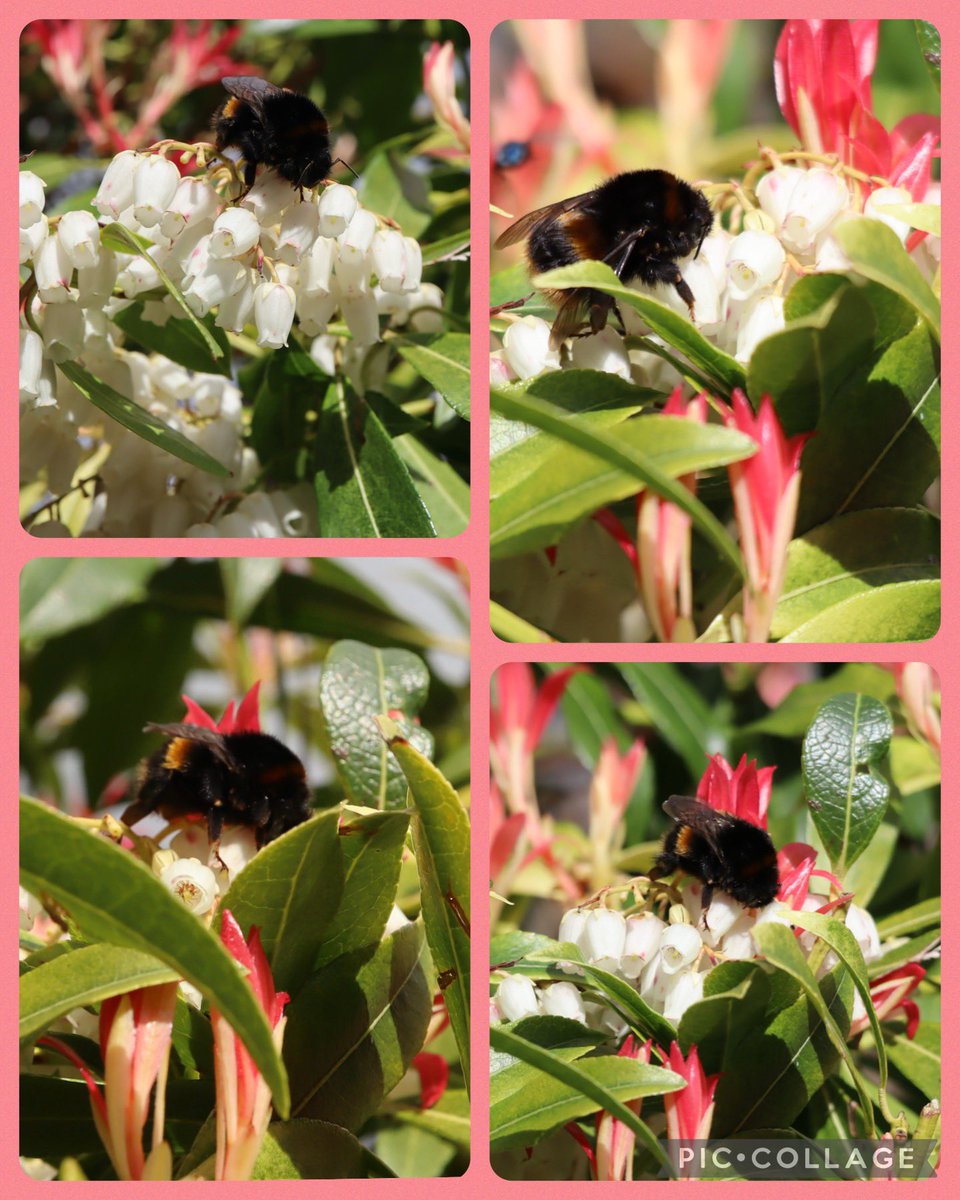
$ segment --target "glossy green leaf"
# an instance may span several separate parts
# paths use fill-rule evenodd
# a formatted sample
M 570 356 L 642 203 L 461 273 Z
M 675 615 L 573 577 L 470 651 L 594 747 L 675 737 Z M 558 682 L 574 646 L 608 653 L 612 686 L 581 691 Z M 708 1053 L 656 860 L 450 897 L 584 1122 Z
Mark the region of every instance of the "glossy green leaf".
M 380 717 L 378 722 L 383 738 L 405 775 L 413 808 L 411 824 L 420 884 L 421 910 L 432 960 L 456 1041 L 467 1090 L 470 1086 L 470 828 L 467 814 L 455 790 L 433 764 L 412 743 L 389 717 Z
M 727 745 L 726 734 L 703 695 L 674 665 L 665 663 L 620 663 L 618 669 L 634 696 L 649 712 L 651 724 L 658 736 L 664 738 L 683 759 L 693 780 L 699 780 L 711 755 L 725 750 Z
M 449 1087 L 436 1104 L 429 1108 L 411 1107 L 396 1108 L 391 1115 L 402 1124 L 409 1124 L 435 1134 L 465 1150 L 469 1150 L 471 1145 L 470 1104 L 467 1092 L 462 1088 Z
M 845 514 L 813 529 L 789 544 L 785 584 L 773 618 L 772 635 L 779 640 L 840 602 L 888 584 L 939 578 L 940 522 L 929 513 L 919 509 L 871 509 Z M 862 631 L 871 635 L 856 640 L 882 640 L 882 628 Z
M 512 612 L 501 604 L 492 600 L 490 604 L 490 622 L 493 633 L 500 639 L 507 642 L 522 643 L 552 643 L 555 639 L 548 634 Z
M 670 1071 L 626 1058 L 611 1056 L 586 1059 L 571 1063 L 504 1028 L 495 1026 L 490 1029 L 491 1048 L 510 1055 L 536 1069 L 539 1076 L 534 1084 L 506 1094 L 501 1103 L 491 1100 L 491 1151 L 528 1145 L 551 1130 L 601 1109 L 611 1113 L 635 1134 L 639 1143 L 663 1165 L 667 1166 L 666 1154 L 651 1131 L 624 1102 L 644 1096 L 674 1092 L 686 1085 L 681 1077 Z
M 941 63 L 942 57 L 940 31 L 933 23 L 915 19 L 914 24 L 920 48 L 930 75 L 939 93 L 941 84 Z
M 898 913 L 881 918 L 878 922 L 878 931 L 882 940 L 904 937 L 923 930 L 933 929 L 939 926 L 942 918 L 941 901 L 939 896 L 914 904 Z
M 224 356 L 224 350 L 217 339 L 200 319 L 194 314 L 180 291 L 156 260 L 130 231 L 118 223 L 113 223 L 102 228 L 101 241 L 112 249 L 142 257 L 156 272 L 165 289 L 183 312 L 186 319 L 195 329 L 199 337 L 207 347 L 211 356 L 215 360 Z
M 888 753 L 894 726 L 889 711 L 882 703 L 861 694 L 845 693 L 828 700 L 820 709 L 803 741 L 802 762 L 804 790 L 814 823 L 831 861 L 832 868 L 842 881 L 847 868 L 864 850 L 879 826 L 890 799 L 890 786 L 879 770 Z
M 939 753 L 929 744 L 909 735 L 894 736 L 891 743 L 890 760 L 890 773 L 894 784 L 901 796 L 909 796 L 931 787 L 939 786 L 941 779 L 941 761 Z
M 763 1019 L 769 1000 L 770 989 L 768 977 L 756 962 L 729 962 L 720 964 L 709 973 L 705 981 L 704 998 L 691 1006 L 683 1013 L 677 1032 L 677 1039 L 684 1054 L 688 1054 L 692 1045 L 697 1046 L 701 1061 L 724 1062 L 733 1047 L 756 1028 Z
M 853 893 L 855 903 L 862 908 L 868 908 L 870 901 L 877 890 L 892 860 L 899 836 L 899 831 L 895 825 L 890 823 L 882 823 L 861 855 L 849 868 L 844 879 L 844 889 Z
M 345 806 L 341 810 L 339 844 L 342 861 L 342 889 L 334 917 L 327 927 L 318 952 L 315 966 L 319 968 L 343 955 L 376 944 L 382 936 L 396 896 L 403 848 L 409 821 L 408 812 L 364 810 Z
M 275 1122 L 269 1127 L 250 1178 L 254 1180 L 341 1179 L 390 1177 L 391 1173 L 352 1133 L 337 1124 L 319 1120 L 297 1119 L 287 1122 Z
M 136 435 L 187 464 L 220 478 L 228 478 L 232 475 L 228 468 L 208 454 L 183 434 L 170 426 L 153 413 L 135 403 L 102 380 L 96 377 L 75 362 L 58 363 L 58 368 L 83 396 L 113 420 Z
M 856 595 L 839 602 L 798 626 L 780 640 L 784 643 L 800 642 L 819 643 L 924 641 L 933 637 L 941 625 L 941 594 L 939 581 L 920 580 L 885 585 Z
M 283 562 L 280 558 L 222 558 L 217 561 L 222 579 L 227 617 L 238 630 L 245 626 L 254 610 L 275 585 L 283 570 Z
M 232 883 L 225 903 L 244 931 L 255 925 L 260 931 L 262 943 L 270 963 L 277 989 L 295 996 L 310 975 L 342 896 L 343 872 L 338 833 L 339 810 L 323 813 L 297 826 L 265 845 Z
M 836 240 L 856 271 L 868 278 L 884 285 L 911 303 L 939 340 L 940 332 L 940 305 L 929 284 L 908 254 L 895 232 L 879 220 L 865 218 L 840 224 L 835 231 Z
M 741 733 L 748 735 L 762 733 L 788 738 L 800 738 L 806 731 L 824 702 L 841 692 L 860 692 L 888 704 L 895 696 L 895 682 L 890 671 L 871 663 L 845 663 L 827 677 L 799 684 L 774 708 L 761 718 L 741 728 Z
M 682 316 L 650 295 L 627 287 L 606 264 L 590 261 L 554 270 L 534 278 L 534 285 L 547 291 L 589 287 L 611 296 L 619 303 L 628 305 L 641 315 L 650 328 L 670 346 L 679 351 L 697 368 L 714 381 L 720 394 L 727 396 L 734 388 L 745 386 L 744 368 L 731 356 L 706 339 L 686 316 Z
M 406 804 L 407 785 L 403 773 L 378 733 L 375 716 L 390 712 L 404 735 L 428 757 L 433 753 L 433 736 L 415 721 L 426 700 L 430 685 L 430 675 L 421 657 L 402 649 L 378 649 L 357 641 L 347 640 L 335 643 L 326 658 L 320 684 L 320 698 L 329 745 L 341 781 L 353 802 L 375 809 L 399 809 Z
M 892 1065 L 919 1090 L 926 1099 L 940 1098 L 942 1094 L 941 1069 L 941 1023 L 922 1019 L 913 1039 L 908 1039 L 904 1033 L 897 1033 L 889 1037 L 886 1044 L 887 1054 Z
M 21 1039 L 31 1039 L 58 1018 L 75 1009 L 98 1003 L 104 999 L 141 988 L 174 981 L 179 975 L 151 955 L 107 944 L 85 947 L 57 957 L 23 975 L 20 981 L 19 1034 Z
M 422 1179 L 443 1176 L 456 1154 L 456 1148 L 426 1129 L 409 1125 L 405 1127 L 390 1127 L 381 1129 L 376 1137 L 375 1148 L 379 1159 L 385 1163 L 395 1175 L 401 1178 Z
M 78 826 L 66 818 L 34 800 L 20 800 L 20 864 L 22 885 L 37 896 L 49 892 L 89 937 L 156 957 L 199 989 L 227 1019 L 248 1048 L 271 1089 L 276 1110 L 284 1116 L 290 1108 L 287 1079 L 276 1052 L 267 1020 L 246 979 L 218 939 L 168 891 L 151 871 L 128 852 Z
M 391 343 L 405 360 L 427 381 L 464 420 L 470 420 L 470 335 L 454 331 L 429 334 L 410 333 L 391 339 Z
M 560 437 L 542 433 L 513 446 L 494 458 L 491 465 L 491 546 L 494 557 L 520 553 L 555 544 L 566 530 L 604 506 L 631 496 L 639 491 L 636 476 Z M 571 414 L 567 419 L 589 434 L 613 438 L 624 453 L 635 452 L 655 474 L 674 480 L 701 470 L 722 466 L 749 456 L 756 448 L 751 438 L 719 425 L 702 425 L 672 416 L 646 415 L 630 420 L 631 410 L 620 410 Z
M 491 392 L 491 408 L 504 416 L 531 424 L 617 468 L 664 498 L 672 501 L 691 517 L 697 530 L 742 574 L 743 566 L 739 551 L 722 524 L 687 488 L 660 469 L 652 459 L 632 446 L 625 446 L 621 437 L 589 428 L 565 411 L 528 393 L 521 395 L 501 390 Z
M 367 403 L 341 379 L 328 389 L 318 435 L 318 471 L 315 477 L 321 535 L 328 537 L 433 537 L 435 530 L 408 470 L 379 419 Z
M 470 487 L 446 461 L 435 454 L 413 436 L 405 435 L 393 440 L 396 450 L 407 467 L 439 537 L 457 536 L 466 530 L 470 514 Z
M 20 579 L 20 641 L 40 640 L 55 637 L 90 624 L 122 608 L 142 600 L 147 592 L 147 584 L 160 565 L 158 560 L 149 558 L 117 558 L 105 559 L 71 558 L 45 558 L 25 563 Z
M 191 371 L 220 374 L 230 378 L 231 372 L 230 347 L 225 332 L 216 326 L 212 316 L 192 320 L 171 317 L 162 326 L 143 318 L 143 303 L 137 302 L 114 314 L 111 319 L 128 337 L 149 352 L 159 353 Z M 219 347 L 219 354 L 215 356 L 211 351 L 209 338 Z M 200 333 L 198 326 L 206 329 L 206 337 Z
M 421 924 L 408 924 L 384 939 L 374 948 L 349 953 L 318 971 L 287 1008 L 288 1021 L 284 1039 L 284 1056 L 290 1079 L 293 1116 L 336 1122 L 355 1133 L 378 1108 L 384 1096 L 400 1081 L 414 1056 L 422 1047 L 431 1012 L 431 995 L 419 960 L 424 936 Z

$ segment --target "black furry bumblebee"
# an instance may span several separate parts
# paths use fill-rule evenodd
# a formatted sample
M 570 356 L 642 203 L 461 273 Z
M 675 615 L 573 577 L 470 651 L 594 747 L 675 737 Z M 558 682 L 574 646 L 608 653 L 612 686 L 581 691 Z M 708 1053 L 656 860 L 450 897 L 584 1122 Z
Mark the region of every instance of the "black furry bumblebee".
M 310 795 L 304 768 L 299 758 L 275 737 L 258 731 L 222 732 L 187 723 L 163 725 L 149 723 L 144 729 L 166 735 L 166 744 L 141 764 L 136 798 L 120 819 L 129 826 L 155 811 L 168 820 L 198 816 L 205 819 L 210 840 L 216 844 L 225 826 L 243 826 L 254 830 L 259 848 L 311 816 Z
M 618 174 L 590 191 L 535 210 L 515 222 L 495 241 L 498 250 L 527 238 L 527 254 L 531 273 L 540 273 L 588 259 L 604 262 L 623 280 L 638 279 L 645 285 L 672 284 L 694 315 L 694 298 L 677 265 L 678 260 L 697 252 L 713 224 L 713 214 L 703 193 L 664 170 L 649 169 Z M 577 334 L 588 320 L 592 334 L 605 328 L 610 310 L 615 307 L 613 298 L 601 292 L 584 288 L 546 294 L 559 308 L 551 333 L 551 346 L 557 349 L 565 338 Z
M 766 831 L 748 821 L 717 810 L 690 797 L 672 796 L 663 804 L 663 810 L 676 822 L 666 835 L 663 849 L 657 858 L 652 877 L 658 877 L 680 869 L 697 878 L 704 884 L 702 907 L 705 914 L 715 889 L 721 890 L 746 907 L 763 907 L 775 898 L 779 888 L 779 876 L 776 851 Z
M 244 183 L 248 192 L 254 183 L 258 164 L 269 166 L 296 188 L 312 187 L 325 179 L 332 165 L 328 123 L 322 111 L 306 96 L 290 89 L 280 87 L 256 76 L 225 77 L 222 82 L 230 97 L 219 109 L 213 119 L 218 152 L 232 146 L 240 151 L 244 162 Z

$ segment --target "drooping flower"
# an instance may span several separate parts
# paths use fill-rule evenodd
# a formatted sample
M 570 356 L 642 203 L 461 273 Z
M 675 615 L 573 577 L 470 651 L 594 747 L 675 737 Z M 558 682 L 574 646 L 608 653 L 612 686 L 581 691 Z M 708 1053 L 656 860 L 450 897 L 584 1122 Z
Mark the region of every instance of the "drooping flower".
M 748 640 L 767 641 L 774 609 L 783 587 L 788 547 L 794 531 L 801 479 L 800 458 L 810 433 L 786 437 L 769 395 L 762 396 L 756 414 L 742 389 L 734 389 L 729 407 L 723 405 L 725 424 L 753 438 L 759 449 L 749 458 L 729 465 L 728 470 L 747 578 L 743 596 L 744 627 Z
M 213 1031 L 217 1135 L 215 1180 L 249 1180 L 270 1119 L 271 1097 L 269 1088 L 248 1050 L 219 1011 L 211 1008 L 211 1022 Z M 247 980 L 269 1023 L 277 1051 L 281 1049 L 286 1019 L 283 1012 L 290 996 L 276 992 L 271 971 L 256 928 L 252 928 L 246 940 L 231 911 L 224 909 L 220 934 L 224 946 L 246 972 Z
M 756 760 L 748 760 L 745 753 L 735 768 L 720 754 L 714 754 L 697 788 L 697 798 L 717 811 L 724 811 L 765 829 L 767 824 L 767 813 L 772 791 L 772 781 L 775 767 L 758 768 Z

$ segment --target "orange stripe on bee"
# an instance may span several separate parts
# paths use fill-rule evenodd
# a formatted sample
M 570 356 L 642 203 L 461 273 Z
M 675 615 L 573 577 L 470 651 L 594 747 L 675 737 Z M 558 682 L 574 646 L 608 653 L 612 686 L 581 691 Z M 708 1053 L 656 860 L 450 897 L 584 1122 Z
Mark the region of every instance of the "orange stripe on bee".
M 189 759 L 192 744 L 187 738 L 174 738 L 168 744 L 166 748 L 163 763 L 165 769 L 173 771 L 180 771 L 184 769 Z
M 224 103 L 222 110 L 222 116 L 229 118 L 234 117 L 242 102 L 238 97 L 233 96 Z
M 569 241 L 582 259 L 602 260 L 609 249 L 606 237 L 597 222 L 592 217 L 574 210 L 562 218 L 564 231 Z
M 282 781 L 288 778 L 304 778 L 304 769 L 298 761 L 269 768 L 259 773 L 257 778 L 260 783 L 266 785 Z
M 664 198 L 664 216 L 667 224 L 672 225 L 681 219 L 680 193 L 677 179 L 671 176 L 667 181 Z
M 755 861 L 749 865 L 742 868 L 739 874 L 747 877 L 755 875 L 763 871 L 768 869 L 776 864 L 776 855 L 769 855 Z
M 676 852 L 682 855 L 688 855 L 691 851 L 694 832 L 690 826 L 682 826 L 678 831 L 675 844 Z

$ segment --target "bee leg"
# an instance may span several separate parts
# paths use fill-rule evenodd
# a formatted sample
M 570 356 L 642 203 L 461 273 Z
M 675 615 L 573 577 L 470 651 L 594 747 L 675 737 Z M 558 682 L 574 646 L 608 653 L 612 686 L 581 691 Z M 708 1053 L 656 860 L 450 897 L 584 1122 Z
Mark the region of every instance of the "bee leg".
M 675 268 L 675 276 L 668 281 L 674 284 L 675 289 L 683 301 L 687 304 L 691 321 L 695 318 L 695 298 L 689 286 L 680 274 L 679 270 Z
M 535 296 L 536 292 L 532 292 L 526 296 L 511 302 L 507 302 L 489 309 L 489 316 L 493 317 L 504 311 L 521 307 L 529 300 Z
M 713 884 L 705 884 L 701 898 L 701 912 L 700 923 L 703 929 L 709 931 L 709 926 L 707 920 L 707 913 L 711 903 L 713 895 Z
M 589 315 L 591 335 L 599 334 L 606 326 L 610 310 L 612 306 L 610 302 L 606 300 L 602 301 L 595 300 L 590 304 Z

